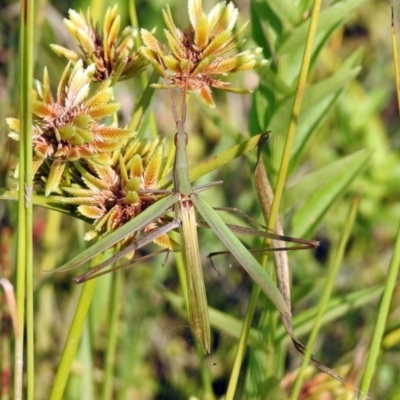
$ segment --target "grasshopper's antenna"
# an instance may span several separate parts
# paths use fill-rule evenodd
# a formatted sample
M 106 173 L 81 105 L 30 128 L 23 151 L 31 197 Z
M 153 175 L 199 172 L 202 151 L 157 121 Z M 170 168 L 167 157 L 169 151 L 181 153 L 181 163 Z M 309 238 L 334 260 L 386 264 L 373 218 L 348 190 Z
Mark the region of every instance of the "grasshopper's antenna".
M 186 98 L 188 85 L 188 81 L 190 69 L 190 61 L 188 64 L 185 80 L 185 85 L 183 90 L 183 94 L 182 101 L 180 117 L 178 117 L 175 101 L 174 101 L 170 85 L 167 82 L 167 88 L 170 100 L 173 116 L 176 124 L 180 123 L 183 125 L 186 120 Z M 168 77 L 163 63 L 160 57 L 158 57 L 159 61 L 163 71 L 165 81 L 168 82 Z
M 181 111 L 180 121 L 184 124 L 186 119 L 186 101 L 188 85 L 189 76 L 190 68 L 190 60 L 188 63 L 185 79 L 185 85 L 184 87 L 182 100 Z
M 178 122 L 178 116 L 174 99 L 173 98 L 171 88 L 169 84 L 168 83 L 168 77 L 164 65 L 160 56 L 158 56 L 159 63 L 162 68 L 165 82 L 167 83 L 167 88 L 170 100 L 172 111 L 175 123 L 177 124 Z

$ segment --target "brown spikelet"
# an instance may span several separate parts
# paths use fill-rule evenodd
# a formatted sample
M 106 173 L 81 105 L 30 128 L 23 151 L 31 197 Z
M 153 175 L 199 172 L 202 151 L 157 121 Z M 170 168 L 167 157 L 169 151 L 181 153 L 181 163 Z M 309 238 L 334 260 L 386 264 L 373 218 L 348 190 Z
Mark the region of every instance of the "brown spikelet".
M 96 219 L 100 217 L 104 214 L 104 210 L 101 209 L 95 206 L 83 205 L 82 205 L 78 207 L 78 211 L 84 216 L 90 219 Z
M 140 155 L 136 154 L 136 155 L 132 157 L 132 160 L 130 168 L 130 176 L 134 177 L 138 177 L 142 176 L 143 172 L 143 167 L 142 158 Z
M 211 108 L 215 108 L 215 104 L 212 97 L 210 88 L 207 86 L 202 86 L 198 91 L 200 98 L 205 105 Z
M 206 14 L 202 13 L 198 20 L 197 25 L 195 29 L 195 35 L 194 42 L 196 46 L 200 49 L 202 49 L 206 47 L 208 43 L 209 39 L 209 31 L 208 20 Z
M 63 173 L 65 168 L 65 163 L 62 161 L 54 161 L 50 169 L 50 173 L 49 173 L 45 187 L 45 196 L 47 196 L 52 192 L 59 186 L 61 179 Z
M 144 187 L 150 189 L 154 188 L 158 180 L 160 172 L 162 159 L 162 148 L 159 146 L 156 150 L 151 157 L 147 166 L 144 173 Z

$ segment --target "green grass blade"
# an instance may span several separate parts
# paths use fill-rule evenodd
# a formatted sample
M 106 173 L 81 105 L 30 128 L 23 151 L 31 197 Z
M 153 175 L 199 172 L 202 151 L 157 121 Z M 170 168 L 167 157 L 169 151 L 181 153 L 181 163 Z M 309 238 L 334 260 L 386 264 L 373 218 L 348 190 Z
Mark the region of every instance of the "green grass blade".
M 381 285 L 371 288 L 362 289 L 349 294 L 338 296 L 330 299 L 322 320 L 322 326 L 328 325 L 340 318 L 376 300 L 382 293 L 383 287 Z M 211 326 L 218 331 L 236 339 L 240 338 L 243 321 L 234 317 L 227 313 L 209 306 L 209 316 Z M 309 334 L 313 328 L 315 319 L 318 312 L 317 306 L 296 315 L 293 319 L 293 327 L 299 337 Z M 164 288 L 161 288 L 161 293 L 180 315 L 185 316 L 185 304 L 183 298 Z M 255 328 L 251 328 L 247 344 L 252 348 L 266 349 L 266 343 L 265 338 L 260 330 Z M 288 344 L 291 340 L 283 326 L 278 326 L 276 333 L 275 344 Z
M 310 335 L 302 361 L 301 366 L 299 370 L 292 390 L 290 400 L 297 400 L 300 392 L 306 366 L 308 365 L 312 352 L 312 350 L 322 323 L 322 319 L 328 304 L 333 288 L 338 271 L 342 261 L 346 245 L 350 236 L 357 212 L 360 200 L 361 199 L 357 197 L 353 202 L 351 209 L 347 218 L 345 227 L 337 250 L 335 257 L 329 270 L 320 301 L 319 300 L 318 312 L 314 321 L 314 325 Z
M 70 205 L 65 204 L 61 203 L 59 199 L 55 196 L 51 196 L 45 197 L 41 195 L 32 194 L 32 204 L 38 206 L 63 213 L 69 215 L 73 215 L 72 209 Z M 10 190 L 0 189 L 0 199 L 5 200 L 17 201 L 18 197 L 18 191 Z
M 75 312 L 63 350 L 61 358 L 54 381 L 50 396 L 50 400 L 59 400 L 63 399 L 63 395 L 70 375 L 71 365 L 74 359 L 80 342 L 81 336 L 95 289 L 97 280 L 92 280 L 87 282 L 83 285 L 79 300 Z M 96 257 L 91 262 L 92 265 L 96 265 L 100 260 Z
M 326 325 L 371 302 L 376 300 L 382 293 L 383 289 L 382 285 L 381 285 L 370 288 L 366 288 L 347 294 L 335 297 L 330 300 L 323 317 L 322 324 Z M 300 313 L 293 318 L 293 327 L 299 337 L 309 334 L 313 328 L 318 310 L 316 306 Z M 283 326 L 277 328 L 276 335 L 276 343 L 285 343 L 290 341 Z
M 112 280 L 110 297 L 110 301 L 108 313 L 108 332 L 106 352 L 104 372 L 105 375 L 103 385 L 103 391 L 102 395 L 104 400 L 107 400 L 112 398 L 114 378 L 114 370 L 116 358 L 116 354 L 118 334 L 119 333 L 118 326 L 121 304 L 120 298 L 123 291 L 123 278 L 122 271 L 116 271 L 112 276 Z
M 19 329 L 16 335 L 15 345 L 14 380 L 14 399 L 19 400 L 23 398 L 23 380 L 25 319 L 25 302 L 26 300 L 27 342 L 27 399 L 34 400 L 34 343 L 33 284 L 33 239 L 32 234 L 33 228 L 32 201 L 31 197 L 33 184 L 32 161 L 32 104 L 31 91 L 33 80 L 33 71 L 34 57 L 33 53 L 34 41 L 34 0 L 29 1 L 21 1 L 20 38 L 20 109 L 21 122 L 19 146 L 20 161 L 19 166 L 18 220 L 17 277 L 17 294 L 16 294 Z
M 315 187 L 307 200 L 295 213 L 292 220 L 292 234 L 301 237 L 308 234 L 316 229 L 320 222 L 335 202 L 349 190 L 349 186 L 360 176 L 367 166 L 371 157 L 371 152 L 362 150 L 337 162 L 331 164 L 323 168 L 325 174 L 319 174 L 321 170 L 311 174 L 313 178 L 306 177 L 303 181 L 303 185 L 295 185 L 298 187 L 291 193 L 289 189 L 289 193 L 292 197 L 295 192 L 302 197 L 301 186 L 305 192 L 302 198 L 306 198 L 309 190 L 306 186 L 308 182 L 313 186 L 319 183 L 319 188 Z M 347 164 L 347 168 L 342 167 Z
M 286 187 L 282 207 L 284 213 L 291 212 L 294 207 L 299 204 L 299 198 L 304 199 L 304 204 L 309 200 L 322 185 L 332 185 L 336 182 L 335 186 L 326 187 L 324 191 L 334 190 L 335 194 L 333 196 L 335 198 L 346 185 L 342 180 L 348 183 L 351 182 L 352 170 L 359 170 L 371 158 L 371 152 L 367 150 L 361 150 L 346 156 L 306 175 L 291 185 Z M 343 188 L 337 189 L 336 185 Z M 349 174 L 350 178 L 346 176 Z
M 382 338 L 384 333 L 386 321 L 390 310 L 391 302 L 398 278 L 400 267 L 400 225 L 399 227 L 396 242 L 394 248 L 394 252 L 390 263 L 385 286 L 380 305 L 373 335 L 372 341 L 370 346 L 365 368 L 360 387 L 360 392 L 359 399 L 363 400 L 367 399 L 367 395 L 369 390 L 376 366 L 381 346 Z
M 274 192 L 274 200 L 271 207 L 271 212 L 268 223 L 268 228 L 272 230 L 278 217 L 278 212 L 281 201 L 288 170 L 292 148 L 297 127 L 302 102 L 309 68 L 311 59 L 313 45 L 316 32 L 321 4 L 321 0 L 315 0 L 309 25 L 305 50 L 299 76 L 296 94 L 294 101 L 291 119 L 284 149 L 281 163 L 278 175 L 277 182 Z
M 343 1 L 333 4 L 322 11 L 319 17 L 318 29 L 316 29 L 315 42 L 315 48 L 320 48 L 329 37 L 329 33 L 339 26 L 344 23 L 347 16 L 364 2 L 366 0 L 352 0 L 350 1 Z M 305 21 L 295 29 L 295 30 L 282 45 L 279 50 L 279 54 L 295 54 L 300 47 L 301 49 L 307 37 L 308 25 L 307 21 Z

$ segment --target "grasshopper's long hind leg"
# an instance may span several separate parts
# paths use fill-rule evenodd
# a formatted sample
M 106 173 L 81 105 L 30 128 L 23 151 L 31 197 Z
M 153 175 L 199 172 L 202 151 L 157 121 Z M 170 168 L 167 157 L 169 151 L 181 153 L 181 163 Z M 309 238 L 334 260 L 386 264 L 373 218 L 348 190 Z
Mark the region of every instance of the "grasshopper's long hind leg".
M 196 337 L 205 353 L 209 353 L 211 349 L 211 342 L 210 327 L 206 294 L 197 234 L 197 227 L 194 207 L 190 201 L 183 201 L 178 204 L 181 221 L 181 225 L 180 229 L 182 242 L 182 246 L 186 270 L 186 277 L 188 289 L 189 317 L 191 329 Z

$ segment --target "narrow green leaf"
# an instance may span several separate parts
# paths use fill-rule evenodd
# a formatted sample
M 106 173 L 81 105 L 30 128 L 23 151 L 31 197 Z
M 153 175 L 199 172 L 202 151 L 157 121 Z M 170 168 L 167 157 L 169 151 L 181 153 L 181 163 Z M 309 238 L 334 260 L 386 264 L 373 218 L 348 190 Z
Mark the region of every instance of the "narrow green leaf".
M 295 400 L 299 397 L 304 377 L 306 367 L 312 358 L 312 350 L 316 340 L 319 331 L 322 325 L 322 320 L 329 302 L 338 272 L 343 259 L 346 246 L 350 237 L 359 206 L 360 202 L 360 197 L 356 196 L 353 200 L 344 225 L 343 233 L 336 250 L 335 255 L 329 267 L 321 296 L 318 306 L 318 310 L 313 328 L 312 328 L 308 342 L 304 352 L 304 356 L 293 386 L 290 399 Z M 330 375 L 343 382 L 342 378 L 331 374 Z
M 373 335 L 361 383 L 361 394 L 359 398 L 361 400 L 366 400 L 374 374 L 377 362 L 381 348 L 381 344 L 384 333 L 387 320 L 396 288 L 400 267 L 400 224 L 399 227 L 392 257 L 389 267 L 386 282 L 379 309 Z
M 66 204 L 61 203 L 59 196 L 52 196 L 44 197 L 43 195 L 39 195 L 33 194 L 32 197 L 32 204 L 34 205 L 43 207 L 48 209 L 57 211 L 69 215 L 73 214 L 72 211 L 71 206 Z M 6 200 L 17 201 L 18 193 L 17 191 L 6 190 L 0 188 L 0 200 Z
M 288 206 L 299 199 L 305 199 L 305 201 L 298 209 L 295 213 L 292 220 L 292 235 L 302 237 L 315 229 L 320 221 L 336 200 L 348 190 L 349 186 L 365 168 L 368 163 L 371 156 L 371 152 L 363 150 L 332 163 L 326 167 L 310 174 L 305 178 L 300 181 L 292 188 L 288 188 L 285 194 L 285 208 L 287 211 Z
M 301 21 L 302 16 L 300 12 L 301 11 L 300 7 L 293 7 L 293 0 L 281 0 L 277 2 L 273 0 L 267 0 L 265 2 L 284 24 L 288 25 L 290 23 L 291 25 L 296 24 L 300 19 Z
M 293 169 L 295 161 L 297 163 L 301 156 L 303 150 L 313 135 L 317 132 L 316 128 L 329 114 L 333 109 L 333 107 L 345 85 L 353 79 L 360 72 L 360 67 L 354 67 L 349 70 L 347 64 L 332 76 L 311 86 L 306 90 L 297 129 L 292 151 L 290 168 Z M 288 98 L 278 107 L 270 121 L 265 121 L 269 130 L 271 130 L 271 142 L 272 154 L 269 166 L 274 171 L 278 170 L 281 161 L 283 150 L 285 144 L 284 137 L 288 127 L 288 123 L 293 107 L 294 95 Z M 358 61 L 358 57 L 353 57 L 350 59 L 354 62 Z
M 317 48 L 321 46 L 328 38 L 327 34 L 339 25 L 344 23 L 349 14 L 361 4 L 365 2 L 365 0 L 350 0 L 348 1 L 344 1 L 332 3 L 331 6 L 323 10 L 320 14 L 317 32 L 315 40 L 315 47 Z M 301 25 L 296 28 L 282 45 L 279 50 L 279 54 L 288 54 L 297 52 L 299 48 L 302 48 L 307 36 L 308 28 L 308 20 L 305 20 Z

